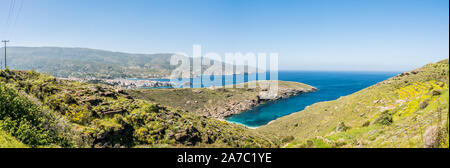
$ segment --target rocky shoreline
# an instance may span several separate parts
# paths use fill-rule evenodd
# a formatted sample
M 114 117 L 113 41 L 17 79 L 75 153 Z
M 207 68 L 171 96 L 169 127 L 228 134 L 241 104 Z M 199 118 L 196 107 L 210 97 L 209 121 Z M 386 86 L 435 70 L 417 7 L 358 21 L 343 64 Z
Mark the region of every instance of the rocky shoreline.
M 232 101 L 228 103 L 224 106 L 215 107 L 211 109 L 205 109 L 203 110 L 203 114 L 207 114 L 204 116 L 219 119 L 221 120 L 226 118 L 227 117 L 247 111 L 260 105 L 264 104 L 268 102 L 275 101 L 288 98 L 302 94 L 317 91 L 318 89 L 314 87 L 312 87 L 308 89 L 301 88 L 297 89 L 289 88 L 279 88 L 278 94 L 279 95 L 272 99 L 262 99 L 258 96 L 257 95 L 254 99 L 250 99 L 245 101 Z

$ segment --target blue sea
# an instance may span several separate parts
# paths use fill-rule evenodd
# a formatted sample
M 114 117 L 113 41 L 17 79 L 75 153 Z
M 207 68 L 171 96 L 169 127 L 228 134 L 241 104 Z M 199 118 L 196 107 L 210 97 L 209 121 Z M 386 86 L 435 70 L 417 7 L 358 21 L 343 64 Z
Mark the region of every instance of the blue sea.
M 279 74 L 279 80 L 301 82 L 315 87 L 319 89 L 318 91 L 310 93 L 302 94 L 301 95 L 261 105 L 249 111 L 228 117 L 226 120 L 230 122 L 242 124 L 251 127 L 256 127 L 264 125 L 275 119 L 303 110 L 306 107 L 318 102 L 334 100 L 342 96 L 348 95 L 368 87 L 382 81 L 399 74 L 398 72 L 339 72 L 305 71 L 281 71 Z
M 318 91 L 299 95 L 291 98 L 271 102 L 259 106 L 251 110 L 226 118 L 227 121 L 244 125 L 250 127 L 256 127 L 267 124 L 271 121 L 286 115 L 301 111 L 306 107 L 318 102 L 334 100 L 339 98 L 339 97 L 348 95 L 368 87 L 382 81 L 399 74 L 399 72 L 338 72 L 334 71 L 330 72 L 324 71 L 280 71 L 278 74 L 278 80 L 300 82 L 313 86 L 319 89 Z M 193 83 L 194 88 L 218 86 L 240 83 L 257 80 L 251 75 L 231 75 L 229 76 L 223 76 L 221 81 L 214 80 L 218 76 L 206 76 L 190 79 L 180 79 L 180 81 L 174 81 L 179 85 L 176 87 L 191 87 L 180 85 L 187 82 Z M 167 79 L 159 79 L 159 81 L 171 81 Z M 235 79 L 241 79 L 240 81 Z

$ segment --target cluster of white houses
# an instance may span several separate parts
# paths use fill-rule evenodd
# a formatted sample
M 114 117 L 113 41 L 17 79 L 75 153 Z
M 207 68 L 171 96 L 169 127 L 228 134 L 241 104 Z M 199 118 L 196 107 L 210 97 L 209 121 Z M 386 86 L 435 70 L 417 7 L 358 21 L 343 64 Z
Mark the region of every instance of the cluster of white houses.
M 161 81 L 147 80 L 143 80 L 125 79 L 105 79 L 107 80 L 103 80 L 103 82 L 114 86 L 117 86 L 124 89 L 138 88 L 155 87 L 155 88 L 160 87 L 170 87 L 174 86 L 173 83 L 169 82 Z
M 153 88 L 168 87 L 172 87 L 176 85 L 171 82 L 162 81 L 150 80 L 129 79 L 87 79 L 75 78 L 71 77 L 69 78 L 60 78 L 58 79 L 66 80 L 84 82 L 89 82 L 102 83 L 110 85 L 121 88 L 122 89 L 145 88 Z

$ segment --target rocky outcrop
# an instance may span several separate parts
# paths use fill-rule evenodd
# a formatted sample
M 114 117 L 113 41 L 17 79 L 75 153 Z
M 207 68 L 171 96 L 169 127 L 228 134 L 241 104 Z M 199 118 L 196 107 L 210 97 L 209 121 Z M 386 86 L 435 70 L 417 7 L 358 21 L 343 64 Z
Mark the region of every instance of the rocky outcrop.
M 427 128 L 424 135 L 424 147 L 427 148 L 434 148 L 438 146 L 439 144 L 439 130 L 437 126 L 432 126 L 428 128 Z
M 217 106 L 212 109 L 205 109 L 205 113 L 207 117 L 217 118 L 218 119 L 222 119 L 226 117 L 246 111 L 251 109 L 255 107 L 261 103 L 262 102 L 257 99 L 259 98 L 255 98 L 255 99 L 243 101 L 236 101 L 230 102 L 224 106 Z
M 288 97 L 296 96 L 300 94 L 311 92 L 317 91 L 318 89 L 313 87 L 309 89 L 298 89 L 284 88 L 280 88 L 278 94 L 278 96 L 274 99 L 290 98 Z

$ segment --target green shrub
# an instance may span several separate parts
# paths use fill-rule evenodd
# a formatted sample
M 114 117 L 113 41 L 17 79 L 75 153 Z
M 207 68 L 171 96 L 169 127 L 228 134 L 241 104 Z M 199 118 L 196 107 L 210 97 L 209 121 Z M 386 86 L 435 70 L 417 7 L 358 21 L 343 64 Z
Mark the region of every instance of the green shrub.
M 433 96 L 441 95 L 441 91 L 439 90 L 432 90 L 431 95 L 432 93 L 432 97 Z
M 68 140 L 57 135 L 53 132 L 49 130 L 44 128 L 45 125 L 55 125 L 55 121 L 44 117 L 40 108 L 27 99 L 22 96 L 16 91 L 10 88 L 4 83 L 0 83 L 0 119 L 1 121 L 0 128 L 8 132 L 14 136 L 25 144 L 32 146 L 36 146 L 54 144 L 58 144 L 62 146 L 70 146 Z
M 347 130 L 351 128 L 347 126 L 346 126 L 344 122 L 338 122 L 340 123 L 336 126 L 336 130 L 334 131 L 338 132 L 342 132 Z
M 370 125 L 370 121 L 366 121 L 361 125 L 364 127 L 366 127 Z
M 295 138 L 292 136 L 289 136 L 282 138 L 282 142 L 285 143 L 287 143 L 293 141 Z
M 383 111 L 377 119 L 375 119 L 374 123 L 384 125 L 391 125 L 393 123 L 393 119 L 392 114 L 388 111 L 390 110 L 385 110 L 387 111 Z

